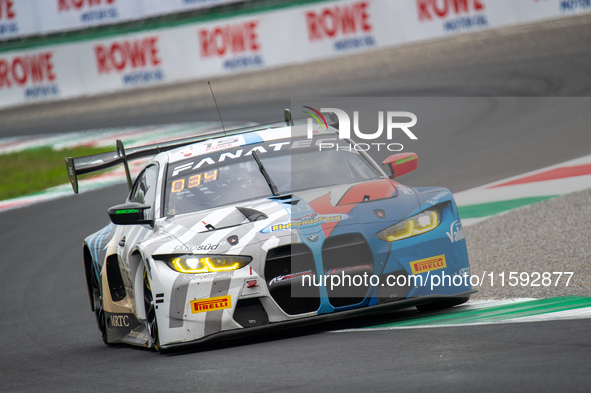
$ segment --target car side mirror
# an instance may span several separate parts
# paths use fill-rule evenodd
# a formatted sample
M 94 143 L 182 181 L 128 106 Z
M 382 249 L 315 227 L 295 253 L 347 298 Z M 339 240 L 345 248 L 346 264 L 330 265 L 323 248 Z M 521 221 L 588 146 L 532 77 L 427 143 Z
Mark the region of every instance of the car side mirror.
M 393 174 L 389 177 L 396 178 L 413 171 L 417 169 L 418 165 L 418 158 L 416 153 L 401 153 L 392 155 L 385 159 L 382 163 L 384 165 L 389 165 Z
M 145 211 L 152 208 L 150 205 L 143 204 L 135 202 L 130 202 L 108 208 L 108 214 L 112 223 L 119 225 L 139 225 L 146 224 L 153 225 L 153 219 L 145 219 Z

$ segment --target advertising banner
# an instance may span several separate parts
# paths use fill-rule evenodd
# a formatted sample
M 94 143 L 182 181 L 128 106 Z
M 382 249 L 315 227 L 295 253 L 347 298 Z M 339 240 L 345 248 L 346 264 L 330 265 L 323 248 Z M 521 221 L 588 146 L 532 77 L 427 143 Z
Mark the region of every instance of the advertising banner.
M 0 41 L 18 37 L 36 34 L 40 33 L 40 28 L 37 22 L 37 15 L 35 7 L 35 2 L 31 0 L 0 0 Z
M 184 65 L 178 46 L 170 32 L 156 32 L 126 35 L 113 39 L 95 40 L 76 45 L 76 52 L 81 72 L 81 77 L 87 94 L 94 94 L 117 90 L 123 90 L 175 81 L 187 77 Z
M 290 34 L 293 21 L 289 20 L 288 13 L 282 12 L 253 15 L 249 17 L 226 19 L 214 22 L 196 25 L 182 29 L 179 34 L 183 55 L 182 61 L 186 61 L 190 73 L 193 78 L 255 70 L 285 64 L 292 63 L 294 59 L 293 50 L 289 47 L 293 39 Z
M 396 20 L 404 42 L 411 42 L 448 36 L 463 33 L 475 32 L 512 24 L 516 22 L 511 1 L 502 0 L 417 0 L 402 2 L 389 2 L 390 13 Z
M 591 12 L 591 3 L 587 0 L 345 0 L 316 3 L 244 15 L 207 22 L 121 35 L 18 52 L 0 54 L 0 106 L 18 105 L 28 102 L 102 93 L 213 76 L 240 73 L 370 51 L 420 41 Z M 209 6 L 232 2 L 224 0 L 215 1 L 97 0 L 0 0 L 0 38 L 40 26 L 44 29 L 80 28 L 135 18 L 143 12 L 166 12 L 173 9 Z M 32 3 L 41 19 L 36 23 Z M 369 53 L 366 61 L 372 61 Z
M 84 92 L 75 61 L 75 52 L 73 46 L 61 46 L 31 51 L 23 51 L 4 53 L 0 54 L 0 106 L 5 106 L 39 101 L 52 100 L 84 94 Z
M 329 57 L 358 52 L 370 49 L 375 49 L 384 45 L 382 41 L 389 35 L 395 37 L 398 33 L 388 26 L 392 26 L 391 21 L 378 13 L 384 6 L 385 2 L 362 0 L 360 1 L 343 1 L 327 3 L 298 8 L 292 12 L 296 29 L 293 35 L 293 43 L 296 48 L 295 54 L 297 61 L 304 61 Z M 390 38 L 388 42 L 393 42 L 396 38 Z
M 128 0 L 36 0 L 36 9 L 39 16 L 39 22 L 43 33 L 49 33 L 59 31 L 82 29 L 99 25 L 119 23 L 124 21 L 142 18 L 143 15 L 140 3 L 136 0 L 132 1 Z
M 62 31 L 76 30 L 100 25 L 121 23 L 127 21 L 155 17 L 161 15 L 208 8 L 241 1 L 241 0 L 92 0 L 0 0 L 0 41 L 18 37 L 40 34 L 47 34 Z

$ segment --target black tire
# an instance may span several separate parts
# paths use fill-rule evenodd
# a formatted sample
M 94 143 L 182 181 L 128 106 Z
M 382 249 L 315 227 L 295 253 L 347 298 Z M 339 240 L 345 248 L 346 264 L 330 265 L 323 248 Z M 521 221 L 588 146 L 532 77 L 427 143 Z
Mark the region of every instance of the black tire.
M 149 280 L 146 269 L 144 272 L 144 304 L 146 316 L 146 323 L 147 327 L 150 337 L 151 343 L 151 347 L 160 352 L 161 350 L 160 346 L 158 330 L 158 326 L 156 318 L 154 302 Z
M 104 311 L 103 304 L 100 287 L 98 280 L 98 275 L 94 267 L 93 267 L 91 272 L 92 276 L 92 288 L 93 302 L 95 314 L 98 326 L 103 342 L 107 345 L 111 346 L 112 344 L 108 342 L 108 337 L 106 325 L 106 317 Z
M 434 301 L 436 302 L 417 305 L 416 307 L 419 311 L 424 312 L 435 311 L 443 309 L 450 308 L 454 306 L 462 304 L 468 301 L 471 298 L 468 296 L 465 297 L 448 298 L 444 300 Z

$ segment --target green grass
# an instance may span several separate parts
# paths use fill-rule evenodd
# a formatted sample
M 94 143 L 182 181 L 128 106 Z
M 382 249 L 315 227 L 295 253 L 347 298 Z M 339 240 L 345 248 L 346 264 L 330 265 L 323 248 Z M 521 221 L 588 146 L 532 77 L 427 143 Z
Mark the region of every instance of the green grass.
M 65 156 L 77 157 L 111 151 L 113 147 L 98 148 L 84 147 L 62 150 L 54 150 L 50 147 L 45 147 L 0 155 L 0 200 L 4 200 L 35 193 L 51 187 L 69 183 L 65 163 Z

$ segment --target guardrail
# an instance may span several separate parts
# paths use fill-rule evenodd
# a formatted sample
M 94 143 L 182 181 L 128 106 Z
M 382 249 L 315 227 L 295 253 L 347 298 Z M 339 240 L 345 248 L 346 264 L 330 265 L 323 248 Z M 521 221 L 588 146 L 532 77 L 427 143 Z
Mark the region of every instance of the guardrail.
M 42 44 L 30 48 L 0 52 L 0 108 L 42 101 L 93 95 L 126 90 L 144 86 L 164 84 L 295 64 L 400 45 L 419 41 L 591 12 L 591 0 L 343 0 L 339 1 L 304 1 L 300 4 L 245 11 L 236 15 L 226 14 L 211 20 L 181 21 L 174 25 L 150 28 L 118 34 L 105 34 L 70 42 Z

